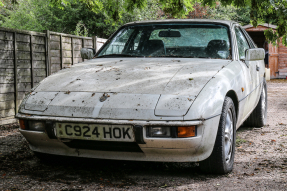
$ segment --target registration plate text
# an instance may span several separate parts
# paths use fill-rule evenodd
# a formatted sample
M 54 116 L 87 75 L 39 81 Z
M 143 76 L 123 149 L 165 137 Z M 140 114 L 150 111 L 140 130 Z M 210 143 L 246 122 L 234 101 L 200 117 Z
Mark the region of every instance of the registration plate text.
M 126 125 L 107 125 L 99 124 L 101 125 L 95 124 L 85 124 L 63 123 L 56 123 L 56 127 L 57 137 L 60 138 L 78 139 L 93 140 L 117 141 L 133 142 L 135 140 L 134 137 L 132 126 Z

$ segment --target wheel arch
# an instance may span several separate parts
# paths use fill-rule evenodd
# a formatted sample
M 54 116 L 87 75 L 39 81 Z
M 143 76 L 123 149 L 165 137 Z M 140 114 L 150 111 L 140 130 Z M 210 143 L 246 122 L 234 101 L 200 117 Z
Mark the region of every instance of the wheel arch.
M 236 115 L 236 119 L 238 119 L 239 108 L 239 104 L 238 97 L 235 91 L 233 90 L 229 90 L 226 95 L 227 96 L 231 98 L 234 104 L 235 108 Z

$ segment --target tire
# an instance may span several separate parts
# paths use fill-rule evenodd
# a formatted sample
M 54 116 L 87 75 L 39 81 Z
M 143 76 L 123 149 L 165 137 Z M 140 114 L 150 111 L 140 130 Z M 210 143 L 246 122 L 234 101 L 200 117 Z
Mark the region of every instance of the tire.
M 225 174 L 231 172 L 233 168 L 235 149 L 236 127 L 236 115 L 234 103 L 230 97 L 225 97 L 221 115 L 218 129 L 215 144 L 212 153 L 209 158 L 199 163 L 199 166 L 202 171 L 206 173 L 219 174 Z
M 263 85 L 263 86 L 261 94 L 259 101 L 257 105 L 253 111 L 250 115 L 246 120 L 243 125 L 243 126 L 248 127 L 264 127 L 262 126 L 266 125 L 267 117 L 267 88 L 266 81 L 264 78 Z

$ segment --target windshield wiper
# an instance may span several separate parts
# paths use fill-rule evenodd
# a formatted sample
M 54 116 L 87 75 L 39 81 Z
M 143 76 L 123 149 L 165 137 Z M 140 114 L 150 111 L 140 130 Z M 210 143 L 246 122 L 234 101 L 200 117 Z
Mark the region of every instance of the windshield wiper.
M 177 57 L 184 58 L 184 56 L 174 55 L 160 55 L 158 56 L 152 56 L 155 57 Z
M 207 58 L 205 57 L 190 56 L 186 56 L 174 55 L 163 55 L 161 56 L 155 56 L 158 57 L 172 57 L 185 58 Z
M 142 56 L 135 55 L 125 54 L 107 54 L 109 55 L 104 55 L 96 57 L 96 58 L 111 57 L 144 57 Z

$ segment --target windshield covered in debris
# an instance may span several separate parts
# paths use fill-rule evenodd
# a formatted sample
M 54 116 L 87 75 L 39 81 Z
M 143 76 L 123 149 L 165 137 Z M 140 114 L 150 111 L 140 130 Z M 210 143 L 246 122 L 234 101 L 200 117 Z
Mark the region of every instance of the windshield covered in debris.
M 170 23 L 166 24 L 150 24 L 127 26 L 118 31 L 110 41 L 99 53 L 96 57 L 175 57 L 198 58 L 207 58 L 230 59 L 231 57 L 229 31 L 228 27 L 220 24 L 213 24 Z

